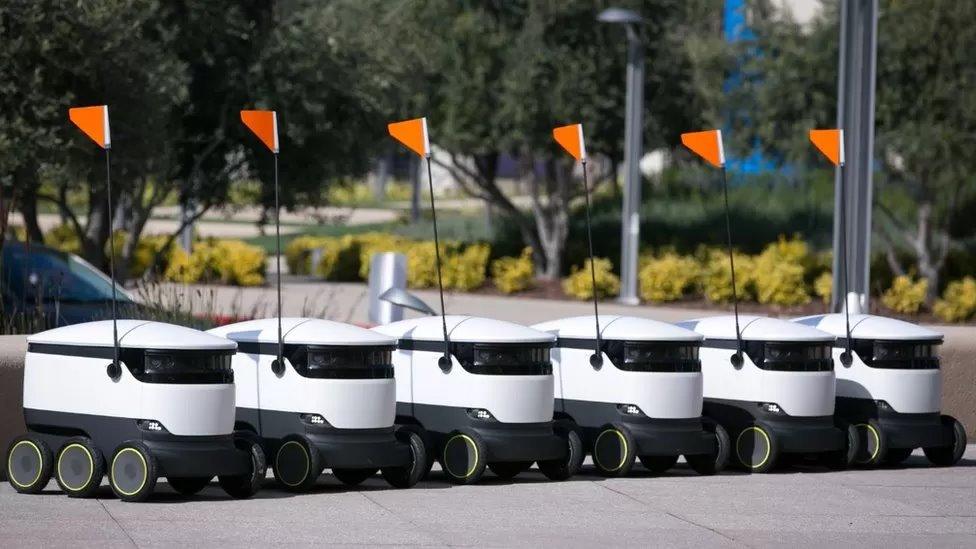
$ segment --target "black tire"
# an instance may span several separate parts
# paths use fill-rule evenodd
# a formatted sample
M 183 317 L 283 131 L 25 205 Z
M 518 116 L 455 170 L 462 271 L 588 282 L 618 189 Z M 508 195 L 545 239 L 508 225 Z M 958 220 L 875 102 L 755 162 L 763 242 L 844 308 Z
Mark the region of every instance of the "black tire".
M 305 491 L 315 484 L 323 469 L 318 451 L 303 436 L 293 435 L 283 439 L 275 454 L 273 470 L 276 480 L 287 490 L 295 492 Z
M 860 440 L 858 427 L 852 424 L 838 423 L 837 427 L 844 432 L 845 437 L 843 446 L 839 449 L 823 453 L 821 456 L 821 462 L 828 468 L 834 470 L 843 470 L 849 468 L 854 462 L 860 450 Z
M 890 466 L 897 466 L 902 464 L 912 455 L 914 448 L 888 448 L 883 464 Z
M 158 466 L 155 458 L 149 449 L 141 441 L 127 441 L 118 446 L 114 452 L 108 471 L 110 485 L 113 491 L 122 501 L 133 502 L 139 502 L 147 500 L 154 490 L 158 477 Z
M 362 469 L 334 468 L 332 471 L 333 476 L 344 485 L 351 486 L 356 486 L 360 484 L 377 473 L 377 468 Z
M 689 466 L 697 473 L 701 475 L 713 475 L 722 471 L 727 465 L 731 450 L 731 442 L 728 433 L 724 427 L 716 422 L 708 418 L 702 418 L 703 428 L 714 435 L 716 444 L 715 451 L 709 454 L 689 455 L 685 456 Z
M 105 462 L 102 453 L 92 445 L 89 439 L 82 437 L 76 437 L 67 440 L 59 450 L 55 464 L 55 477 L 59 486 L 66 495 L 77 498 L 89 498 L 98 490 L 105 472 Z
M 397 429 L 396 436 L 399 441 L 409 446 L 411 453 L 411 460 L 409 464 L 404 466 L 388 467 L 381 468 L 381 476 L 392 486 L 398 488 L 410 488 L 419 482 L 430 471 L 431 463 L 427 450 L 429 446 L 423 429 L 418 426 L 404 425 Z
M 873 467 L 883 462 L 887 451 L 887 439 L 879 423 L 875 419 L 871 419 L 864 423 L 855 424 L 858 435 L 858 448 L 853 464 L 862 467 Z
M 171 488 L 178 493 L 186 497 L 192 496 L 198 493 L 210 483 L 213 477 L 167 477 L 167 481 Z
M 608 424 L 603 427 L 594 441 L 592 452 L 594 464 L 598 472 L 605 477 L 613 477 L 626 476 L 631 471 L 636 459 L 636 442 L 627 429 L 620 424 Z
M 585 458 L 585 448 L 580 431 L 576 424 L 569 420 L 556 420 L 554 424 L 554 433 L 565 441 L 567 453 L 564 459 L 538 461 L 540 471 L 550 480 L 557 481 L 565 480 L 578 473 Z
M 963 426 L 959 421 L 952 417 L 947 415 L 942 415 L 940 419 L 943 427 L 950 430 L 952 437 L 952 444 L 947 446 L 922 448 L 927 459 L 934 465 L 942 467 L 955 465 L 962 457 L 965 452 L 967 443 L 967 438 L 965 430 Z
M 488 469 L 492 471 L 496 476 L 502 479 L 508 480 L 527 470 L 531 467 L 532 462 L 526 462 L 496 462 L 488 463 Z
M 672 468 L 677 462 L 679 456 L 668 456 L 646 455 L 644 456 L 639 456 L 639 460 L 644 467 L 653 474 L 657 475 L 662 474 Z
M 776 466 L 779 456 L 779 448 L 778 441 L 770 428 L 760 422 L 741 430 L 736 437 L 735 448 L 735 457 L 738 464 L 746 470 L 752 473 L 765 473 L 770 471 Z
M 6 473 L 8 481 L 17 492 L 32 494 L 40 493 L 47 485 L 52 475 L 53 465 L 53 456 L 49 447 L 40 437 L 29 433 L 16 438 L 9 444 L 6 454 Z
M 486 469 L 487 448 L 477 433 L 467 430 L 457 430 L 450 433 L 447 437 L 440 453 L 440 462 L 444 473 L 450 482 L 457 484 L 473 484 L 480 480 Z
M 218 482 L 223 490 L 231 497 L 237 499 L 247 499 L 253 496 L 260 490 L 267 473 L 267 458 L 263 449 L 256 436 L 235 436 L 235 444 L 239 449 L 248 453 L 251 463 L 251 468 L 248 474 L 232 476 L 218 476 Z

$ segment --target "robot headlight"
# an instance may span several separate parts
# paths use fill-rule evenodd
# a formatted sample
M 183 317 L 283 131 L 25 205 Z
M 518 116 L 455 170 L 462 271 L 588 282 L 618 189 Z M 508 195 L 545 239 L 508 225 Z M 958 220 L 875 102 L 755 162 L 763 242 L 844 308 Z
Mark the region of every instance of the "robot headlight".
M 767 413 L 776 415 L 780 415 L 784 414 L 783 410 L 778 404 L 774 403 L 759 403 L 758 405 L 760 409 Z
M 157 420 L 146 419 L 142 419 L 137 421 L 137 425 L 140 429 L 144 431 L 164 433 L 168 433 L 168 431 L 162 423 Z
M 481 421 L 497 421 L 494 417 L 487 409 L 477 408 L 467 409 L 467 415 L 473 419 Z
M 633 404 L 618 404 L 617 406 L 618 412 L 624 415 L 635 417 L 642 417 L 646 415 L 643 412 L 637 405 Z

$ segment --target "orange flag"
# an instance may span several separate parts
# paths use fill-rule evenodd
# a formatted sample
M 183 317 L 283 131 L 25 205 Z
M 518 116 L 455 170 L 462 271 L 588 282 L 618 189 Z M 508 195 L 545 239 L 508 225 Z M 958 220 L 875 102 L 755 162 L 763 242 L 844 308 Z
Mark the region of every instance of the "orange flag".
M 685 133 L 681 134 L 681 140 L 683 145 L 716 167 L 720 168 L 724 166 L 725 160 L 723 143 L 721 134 L 721 130 L 709 130 L 704 131 Z
M 276 111 L 262 110 L 242 110 L 240 114 L 242 122 L 275 154 L 279 153 L 278 129 Z
M 582 128 L 582 124 L 573 124 L 554 128 L 552 132 L 554 138 L 557 143 L 578 161 L 585 162 L 587 158 L 583 133 Z
M 845 162 L 844 145 L 844 135 L 842 129 L 809 130 L 809 138 L 816 148 L 836 166 L 843 166 Z
M 104 149 L 111 148 L 110 130 L 107 104 L 97 106 L 69 108 L 69 120 L 77 126 L 84 133 Z
M 427 128 L 426 117 L 397 122 L 388 124 L 388 132 L 395 139 L 419 155 L 425 157 L 429 158 L 431 153 Z

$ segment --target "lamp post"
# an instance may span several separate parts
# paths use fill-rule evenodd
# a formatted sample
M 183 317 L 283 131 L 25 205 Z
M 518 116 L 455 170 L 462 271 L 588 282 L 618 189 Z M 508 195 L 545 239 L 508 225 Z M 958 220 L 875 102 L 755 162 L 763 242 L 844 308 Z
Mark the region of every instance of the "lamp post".
M 625 143 L 624 160 L 626 167 L 621 224 L 621 291 L 618 301 L 627 304 L 639 304 L 637 291 L 637 270 L 640 226 L 639 211 L 641 200 L 641 185 L 639 165 L 642 154 L 644 61 L 644 50 L 638 27 L 642 22 L 641 16 L 632 11 L 619 8 L 608 8 L 600 13 L 597 18 L 600 22 L 624 25 L 627 33 L 628 44 L 627 63 L 627 100 L 625 117 Z

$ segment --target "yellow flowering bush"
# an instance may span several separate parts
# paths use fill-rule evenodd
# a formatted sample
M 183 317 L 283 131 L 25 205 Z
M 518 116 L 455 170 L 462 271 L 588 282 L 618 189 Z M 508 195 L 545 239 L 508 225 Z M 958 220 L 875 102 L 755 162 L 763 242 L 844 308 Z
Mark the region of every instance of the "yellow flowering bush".
M 810 298 L 805 281 L 805 265 L 809 260 L 807 244 L 798 238 L 790 239 L 781 236 L 777 242 L 767 245 L 762 252 L 754 259 L 752 280 L 756 290 L 756 295 L 760 303 L 790 306 L 809 303 Z
M 833 277 L 832 272 L 827 271 L 820 274 L 814 281 L 814 293 L 821 299 L 824 304 L 829 304 L 832 298 L 833 284 Z
M 935 302 L 933 309 L 934 313 L 941 319 L 948 322 L 959 322 L 968 320 L 976 316 L 976 280 L 971 275 L 960 280 L 949 282 L 941 298 Z
M 483 285 L 486 277 L 486 270 L 490 253 L 489 245 L 481 243 L 467 245 L 462 251 L 455 250 L 448 255 L 444 263 L 443 282 L 446 287 L 463 291 L 470 291 Z
M 704 297 L 709 301 L 717 303 L 724 303 L 732 301 L 732 282 L 731 271 L 727 251 L 715 248 L 707 251 L 702 271 L 700 284 Z M 753 258 L 745 254 L 736 252 L 734 256 L 737 294 L 740 300 L 747 301 L 754 298 L 753 273 Z
M 640 295 L 642 299 L 654 302 L 664 302 L 673 301 L 681 298 L 692 288 L 700 273 L 699 263 L 693 257 L 684 257 L 672 252 L 667 252 L 660 257 L 647 259 L 643 262 L 639 273 Z
M 902 275 L 896 277 L 893 281 L 891 287 L 882 294 L 882 303 L 890 309 L 896 312 L 906 314 L 916 314 L 924 304 L 929 280 L 922 278 L 915 281 L 912 276 Z
M 44 244 L 52 248 L 65 252 L 78 254 L 81 250 L 81 243 L 74 228 L 69 224 L 62 224 L 51 228 L 44 233 Z
M 266 253 L 260 248 L 237 240 L 206 240 L 195 243 L 192 253 L 188 254 L 178 247 L 174 249 L 164 275 L 165 280 L 183 283 L 210 282 L 242 286 L 255 286 L 263 284 L 265 280 Z
M 311 274 L 313 267 L 310 261 L 313 250 L 322 246 L 331 239 L 327 237 L 304 235 L 292 239 L 286 246 L 284 250 L 285 261 L 290 274 L 303 275 Z
M 594 293 L 589 259 L 587 259 L 581 267 L 577 266 L 572 267 L 571 274 L 562 281 L 563 291 L 568 295 L 578 299 L 591 299 Z M 596 293 L 598 297 L 609 297 L 618 295 L 620 290 L 620 279 L 612 272 L 613 264 L 608 258 L 596 258 L 593 263 L 596 282 Z
M 501 292 L 509 294 L 526 290 L 532 286 L 535 273 L 531 247 L 525 247 L 519 257 L 504 257 L 497 259 L 491 263 L 491 274 L 494 284 Z

